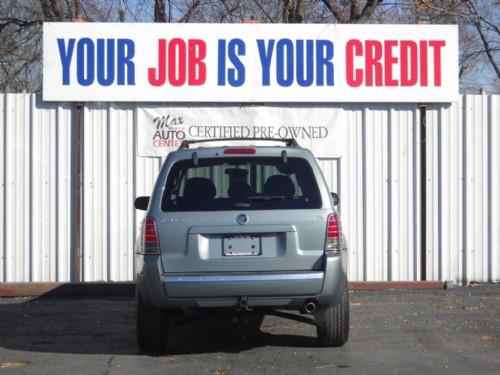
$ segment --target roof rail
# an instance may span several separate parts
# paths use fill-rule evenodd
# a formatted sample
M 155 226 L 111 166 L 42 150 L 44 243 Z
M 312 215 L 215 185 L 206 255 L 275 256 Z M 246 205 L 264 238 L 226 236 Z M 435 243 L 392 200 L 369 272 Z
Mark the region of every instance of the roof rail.
M 299 144 L 297 142 L 294 138 L 246 138 L 240 137 L 238 138 L 226 138 L 208 139 L 186 140 L 183 141 L 178 149 L 178 150 L 185 149 L 189 149 L 190 145 L 192 144 L 208 142 L 231 141 L 266 141 L 283 142 L 287 147 L 300 148 Z

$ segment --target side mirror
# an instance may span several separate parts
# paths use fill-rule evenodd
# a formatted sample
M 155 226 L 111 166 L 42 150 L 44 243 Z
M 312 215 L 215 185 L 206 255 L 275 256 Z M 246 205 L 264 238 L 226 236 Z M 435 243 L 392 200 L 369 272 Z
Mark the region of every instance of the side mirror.
M 149 196 L 141 196 L 136 198 L 134 204 L 136 209 L 141 210 L 147 210 L 149 204 L 150 198 Z
M 339 198 L 337 194 L 335 192 L 331 192 L 331 194 L 333 201 L 334 206 L 337 206 L 339 202 Z

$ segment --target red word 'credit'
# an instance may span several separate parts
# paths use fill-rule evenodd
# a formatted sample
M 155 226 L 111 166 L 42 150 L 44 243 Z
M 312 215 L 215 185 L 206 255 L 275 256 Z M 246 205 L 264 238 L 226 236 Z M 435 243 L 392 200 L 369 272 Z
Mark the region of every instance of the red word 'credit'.
M 418 86 L 422 87 L 431 86 L 439 87 L 442 83 L 442 49 L 447 43 L 443 40 L 423 40 L 419 41 L 405 40 L 387 40 L 383 41 L 351 39 L 346 43 L 346 80 L 348 85 L 352 87 L 368 86 L 387 87 L 405 87 Z

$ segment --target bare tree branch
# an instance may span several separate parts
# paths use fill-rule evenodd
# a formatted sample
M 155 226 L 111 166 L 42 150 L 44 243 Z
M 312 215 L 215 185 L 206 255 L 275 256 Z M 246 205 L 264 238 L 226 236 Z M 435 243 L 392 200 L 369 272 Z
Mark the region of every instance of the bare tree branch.
M 164 0 L 155 0 L 154 3 L 154 22 L 166 22 L 166 13 L 165 4 Z
M 343 15 L 342 8 L 338 6 L 334 0 L 322 0 L 325 5 L 330 11 L 335 18 L 341 23 L 347 23 L 348 20 Z
M 303 0 L 283 0 L 283 6 L 282 21 L 285 23 L 302 23 L 304 16 L 304 4 Z
M 23 20 L 16 18 L 11 17 L 3 18 L 0 17 L 0 33 L 6 27 L 11 24 L 14 24 L 21 28 L 26 27 L 30 27 L 36 25 L 42 24 L 42 20 L 31 20 L 29 21 Z
M 225 11 L 220 17 L 219 20 L 219 22 L 223 22 L 226 18 L 226 17 L 230 19 L 233 15 L 238 9 L 240 5 L 239 2 L 238 2 L 234 4 L 230 7 L 228 4 L 227 0 L 221 0 L 222 3 L 224 7 Z
M 359 0 L 353 0 L 351 1 L 350 14 L 350 18 L 351 20 L 355 19 L 359 17 L 361 13 L 361 1 Z
M 259 1 L 260 0 L 253 0 L 256 5 L 264 15 L 265 15 L 269 22 L 274 23 L 274 21 L 270 15 L 265 9 Z
M 337 1 L 333 0 L 322 0 L 325 5 L 330 11 L 337 21 L 341 23 L 363 23 L 369 20 L 372 15 L 374 14 L 375 10 L 382 1 L 383 0 L 366 0 L 364 7 L 361 6 L 361 0 L 351 0 L 349 9 L 345 6 L 339 5 Z
M 74 18 L 77 19 L 82 16 L 81 8 L 79 0 L 74 0 Z
M 476 6 L 472 1 L 468 1 L 468 6 L 471 11 L 472 11 L 474 16 L 478 18 L 492 28 L 496 33 L 500 35 L 500 28 L 495 24 L 486 19 L 485 17 L 481 15 Z
M 178 22 L 182 23 L 186 22 L 190 22 L 189 21 L 196 9 L 201 4 L 201 0 L 193 0 L 192 4 L 190 6 L 184 15 L 180 18 Z
M 484 34 L 480 24 L 477 20 L 476 22 L 475 20 L 474 25 L 480 37 L 485 49 L 485 52 L 491 65 L 495 71 L 498 79 L 500 79 L 500 68 L 494 59 L 490 45 Z
M 50 5 L 53 13 L 56 20 L 62 21 L 63 19 L 63 17 L 57 0 L 50 0 Z
M 294 21 L 295 23 L 299 23 L 303 22 L 304 18 L 304 4 L 303 0 L 296 0 L 296 5 L 294 11 Z
M 377 7 L 381 1 L 377 0 L 367 0 L 364 7 L 359 16 L 355 19 L 356 23 L 363 23 L 367 21 L 372 15 Z
M 44 17 L 44 19 L 52 21 L 62 21 L 63 19 L 57 0 L 40 0 L 42 10 Z
M 500 30 L 499 26 L 491 22 L 485 18 L 481 16 L 479 16 L 479 19 L 489 26 L 499 35 L 500 35 Z

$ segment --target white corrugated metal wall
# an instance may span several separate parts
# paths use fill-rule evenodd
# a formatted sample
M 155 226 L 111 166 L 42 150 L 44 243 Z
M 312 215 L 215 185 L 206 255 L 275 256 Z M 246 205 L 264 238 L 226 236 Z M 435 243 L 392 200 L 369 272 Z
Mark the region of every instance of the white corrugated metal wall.
M 332 188 L 340 193 L 343 226 L 349 239 L 350 255 L 349 272 L 351 280 L 421 280 L 421 205 L 420 170 L 421 154 L 420 113 L 416 104 L 370 105 L 334 105 L 344 112 L 346 121 L 341 135 L 347 147 L 345 151 L 334 158 L 320 160 L 323 171 Z M 31 94 L 0 94 L 0 245 L 0 281 L 70 281 L 73 273 L 75 223 L 74 219 L 75 143 L 74 111 L 72 104 L 48 104 Z M 464 96 L 461 102 L 451 105 L 430 105 L 427 112 L 426 149 L 426 276 L 427 280 L 482 281 L 500 281 L 500 96 Z M 136 157 L 137 122 L 134 104 L 110 104 L 88 103 L 84 107 L 82 186 L 82 274 L 85 281 L 103 280 L 120 281 L 133 279 L 133 246 L 136 230 L 143 214 L 134 210 L 132 203 L 135 196 L 149 194 L 162 162 L 161 158 Z
M 73 232 L 71 176 L 73 172 L 72 146 L 73 126 L 71 104 L 43 104 L 38 96 L 26 94 L 7 94 L 0 97 L 0 281 L 64 281 L 70 279 L 71 267 L 71 236 Z
M 500 95 L 471 95 L 462 97 L 462 101 L 444 109 L 436 105 L 431 106 L 427 116 L 428 122 L 427 139 L 428 143 L 427 170 L 427 278 L 435 280 L 456 280 L 485 282 L 500 280 Z

